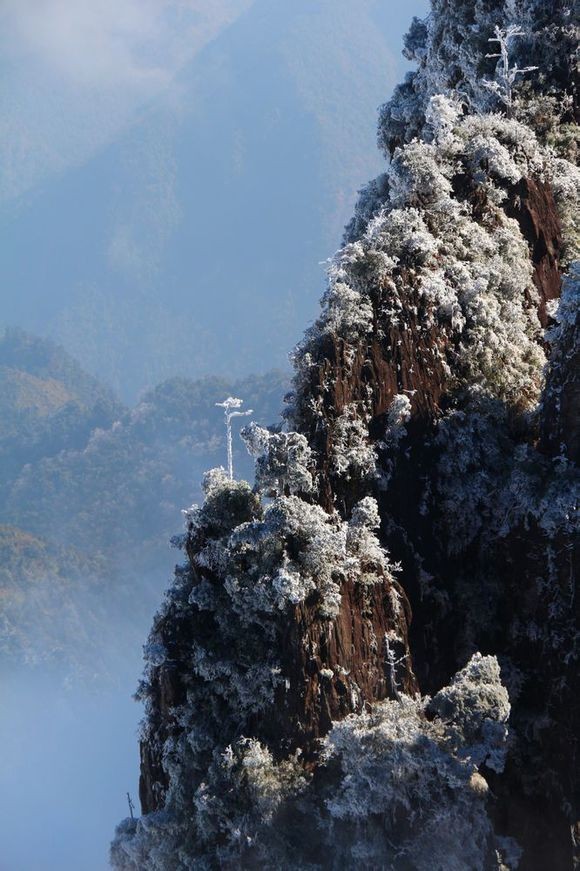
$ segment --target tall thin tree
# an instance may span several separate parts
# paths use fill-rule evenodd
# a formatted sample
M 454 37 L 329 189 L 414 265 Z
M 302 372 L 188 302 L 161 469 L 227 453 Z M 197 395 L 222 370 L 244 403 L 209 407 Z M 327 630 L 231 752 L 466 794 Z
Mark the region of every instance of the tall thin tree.
M 228 474 L 231 481 L 233 478 L 233 457 L 231 420 L 235 417 L 240 417 L 247 416 L 253 413 L 252 409 L 245 411 L 236 411 L 243 405 L 243 400 L 230 396 L 222 402 L 216 403 L 216 406 L 224 408 L 224 415 L 226 427 Z

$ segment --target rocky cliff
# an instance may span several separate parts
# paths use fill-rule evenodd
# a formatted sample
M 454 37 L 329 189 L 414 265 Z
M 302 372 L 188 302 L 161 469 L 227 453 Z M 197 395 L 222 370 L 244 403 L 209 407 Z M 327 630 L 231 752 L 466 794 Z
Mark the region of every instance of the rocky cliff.
M 244 436 L 257 461 L 255 489 L 215 471 L 206 477 L 206 503 L 190 513 L 183 545 L 188 556 L 153 627 L 141 696 L 147 705 L 142 740 L 142 819 L 121 824 L 111 851 L 115 868 L 246 867 L 447 869 L 572 869 L 578 840 L 579 616 L 575 584 L 578 567 L 578 244 L 577 93 L 574 75 L 575 21 L 566 3 L 434 1 L 430 19 L 412 24 L 405 51 L 419 63 L 382 112 L 378 138 L 390 157 L 387 172 L 364 189 L 342 247 L 331 261 L 321 316 L 295 352 L 296 373 L 283 428 L 249 427 Z

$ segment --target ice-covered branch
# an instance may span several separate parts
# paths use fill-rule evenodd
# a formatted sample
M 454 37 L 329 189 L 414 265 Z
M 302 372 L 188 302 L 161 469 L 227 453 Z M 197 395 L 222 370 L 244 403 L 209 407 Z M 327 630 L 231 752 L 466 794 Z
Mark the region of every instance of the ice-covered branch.
M 510 48 L 512 40 L 518 37 L 525 36 L 525 31 L 516 25 L 511 25 L 506 28 L 495 27 L 495 36 L 489 39 L 489 43 L 498 43 L 498 52 L 486 54 L 486 58 L 499 58 L 495 81 L 484 80 L 483 85 L 498 96 L 506 106 L 511 107 L 513 103 L 513 91 L 517 77 L 539 69 L 535 66 L 520 68 L 515 64 L 510 66 Z

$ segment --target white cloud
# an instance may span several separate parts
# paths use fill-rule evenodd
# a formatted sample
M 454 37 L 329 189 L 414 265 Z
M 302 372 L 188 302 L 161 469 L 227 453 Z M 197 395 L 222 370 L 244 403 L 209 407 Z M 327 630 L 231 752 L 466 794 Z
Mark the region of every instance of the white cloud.
M 67 77 L 73 77 L 78 84 L 117 83 L 141 84 L 163 78 L 169 74 L 216 29 L 247 4 L 244 0 L 122 0 L 3 0 L 0 10 L 1 44 L 3 55 L 13 62 L 25 60 L 42 65 Z
M 3 73 L 3 88 L 0 97 L 0 200 L 17 196 L 44 177 L 85 159 L 109 140 L 132 118 L 138 106 L 164 88 L 184 63 L 251 4 L 254 0 L 0 0 L 0 57 Z

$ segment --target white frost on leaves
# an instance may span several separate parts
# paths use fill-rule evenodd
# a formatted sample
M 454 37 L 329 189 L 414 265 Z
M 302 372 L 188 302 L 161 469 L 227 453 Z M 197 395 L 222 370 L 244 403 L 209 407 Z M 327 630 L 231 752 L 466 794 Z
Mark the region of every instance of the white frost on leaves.
M 369 438 L 368 428 L 364 419 L 360 418 L 360 410 L 356 405 L 352 404 L 346 406 L 340 416 L 335 419 L 332 425 L 332 437 L 330 454 L 331 466 L 333 473 L 348 480 L 371 481 L 376 474 L 376 454 L 375 449 Z
M 406 394 L 397 394 L 393 399 L 387 411 L 387 423 L 385 437 L 385 441 L 388 446 L 396 446 L 406 436 L 406 425 L 411 417 L 411 401 Z
M 376 583 L 381 577 L 392 577 L 391 572 L 395 571 L 397 567 L 390 564 L 386 553 L 378 540 L 377 531 L 380 527 L 380 520 L 377 501 L 372 497 L 365 497 L 355 505 L 347 528 L 346 545 L 348 554 L 357 561 L 357 577 L 360 583 Z M 398 614 L 398 602 L 397 607 L 393 608 L 393 613 Z
M 575 261 L 580 260 L 580 168 L 568 160 L 554 157 L 549 164 L 550 179 L 562 224 L 564 244 L 563 265 L 570 266 Z
M 324 328 L 327 333 L 336 334 L 353 339 L 367 332 L 369 324 L 373 319 L 373 311 L 371 303 L 366 297 L 343 280 L 340 280 L 340 269 L 336 278 L 332 275 L 334 270 L 332 265 L 329 270 L 329 287 L 323 299 L 327 312 Z
M 504 769 L 507 746 L 507 731 L 506 726 L 510 713 L 510 705 L 507 690 L 502 686 L 499 665 L 495 657 L 478 654 L 473 656 L 465 668 L 456 674 L 451 684 L 438 692 L 429 704 L 429 709 L 447 726 L 447 738 L 459 758 L 468 760 L 477 767 L 484 765 L 500 774 Z
M 440 452 L 435 483 L 441 537 L 447 544 L 448 554 L 456 555 L 472 544 L 485 528 L 491 548 L 495 540 L 506 536 L 516 527 L 530 528 L 533 524 L 547 537 L 573 532 L 579 521 L 580 482 L 574 466 L 563 457 L 550 459 L 541 455 L 530 445 L 514 446 L 509 437 L 505 409 L 473 396 L 470 411 L 452 411 L 446 414 L 438 424 L 437 442 Z
M 335 838 L 342 829 L 346 834 L 344 865 L 350 868 L 356 859 L 372 867 L 389 867 L 395 857 L 422 871 L 434 868 L 487 870 L 489 842 L 493 840 L 491 824 L 485 810 L 487 785 L 477 768 L 484 763 L 495 768 L 501 767 L 507 734 L 509 700 L 500 680 L 497 659 L 476 654 L 462 671 L 433 700 L 401 696 L 398 700 L 381 702 L 360 715 L 352 715 L 335 725 L 325 741 L 325 751 L 328 761 L 339 761 L 342 778 L 326 803 L 332 820 L 336 820 Z M 400 819 L 407 822 L 401 837 Z M 394 854 L 387 854 L 389 842 Z
M 311 838 L 315 837 L 323 851 L 331 850 L 338 867 L 395 867 L 402 862 L 420 871 L 442 868 L 453 871 L 517 868 L 518 849 L 515 842 L 495 838 L 486 807 L 489 788 L 478 767 L 491 763 L 500 766 L 506 738 L 509 703 L 495 658 L 476 654 L 462 671 L 433 699 L 401 695 L 395 701 L 384 701 L 334 724 L 323 744 L 321 763 L 328 770 L 321 782 L 310 776 L 299 751 L 277 761 L 268 747 L 256 739 L 240 736 L 211 750 L 197 727 L 186 717 L 180 725 L 191 728 L 189 743 L 169 741 L 165 761 L 177 783 L 171 787 L 165 810 L 121 823 L 110 851 L 113 867 L 126 871 L 185 871 L 192 868 L 243 866 L 305 868 L 312 857 Z M 296 842 L 284 822 L 289 816 L 295 824 L 311 826 L 310 834 Z M 205 761 L 203 769 L 188 765 L 188 753 L 198 753 Z M 335 674 L 327 668 L 323 677 L 331 681 Z M 362 514 L 373 513 L 369 505 L 360 507 Z M 489 862 L 494 854 L 498 864 Z
M 440 141 L 452 133 L 453 129 L 457 126 L 462 113 L 463 105 L 461 101 L 455 98 L 442 94 L 437 94 L 430 98 L 427 108 L 425 119 L 428 126 L 432 130 L 436 140 Z
M 241 435 L 249 452 L 256 460 L 256 488 L 266 496 L 282 496 L 286 491 L 290 494 L 311 494 L 315 488 L 312 471 L 313 463 L 312 452 L 304 435 L 294 432 L 274 432 L 254 423 L 242 430 Z
M 548 328 L 545 333 L 546 341 L 555 346 L 564 340 L 567 334 L 580 327 L 580 261 L 576 261 L 571 266 L 569 274 L 564 276 L 561 297 L 557 300 L 550 301 L 547 307 L 548 313 L 555 324 Z
M 255 739 L 241 738 L 217 757 L 208 770 L 206 779 L 198 788 L 194 796 L 195 822 L 201 844 L 225 842 L 218 856 L 224 861 L 232 861 L 251 845 L 261 828 L 270 823 L 278 808 L 292 796 L 305 790 L 308 779 L 296 755 L 277 764 L 268 749 Z
M 382 190 L 382 199 L 365 222 L 360 215 L 355 222 L 362 232 L 358 239 L 349 240 L 333 259 L 329 270 L 331 287 L 323 301 L 323 313 L 296 353 L 297 385 L 308 382 L 308 373 L 328 332 L 352 345 L 351 353 L 376 336 L 376 308 L 380 317 L 380 336 L 405 329 L 405 315 L 409 307 L 409 285 L 418 291 L 424 303 L 416 313 L 418 331 L 435 329 L 455 343 L 457 356 L 454 367 L 455 387 L 465 390 L 476 389 L 521 409 L 535 406 L 542 386 L 546 358 L 540 342 L 541 330 L 537 312 L 538 298 L 529 249 L 516 220 L 507 216 L 501 206 L 507 195 L 525 177 L 547 177 L 554 168 L 549 150 L 539 144 L 530 127 L 499 114 L 463 115 L 453 98 L 441 96 L 429 103 L 434 142 L 413 141 L 395 150 Z M 366 442 L 364 408 L 347 407 L 338 420 L 334 469 L 347 478 L 372 465 L 369 449 L 356 456 Z M 457 196 L 452 183 L 461 172 L 486 203 L 487 221 L 473 215 L 471 205 Z M 560 168 L 562 204 L 573 188 Z M 366 199 L 361 208 L 369 213 Z
M 405 56 L 419 65 L 395 90 L 393 97 L 381 110 L 379 125 L 379 143 L 387 153 L 399 142 L 427 136 L 429 131 L 429 103 L 434 95 L 443 94 L 453 100 L 460 100 L 466 111 L 474 114 L 500 110 L 518 116 L 541 109 L 540 123 L 557 129 L 563 111 L 567 107 L 567 95 L 562 86 L 562 68 L 567 66 L 573 76 L 577 52 L 579 28 L 571 16 L 569 3 L 550 10 L 547 16 L 545 3 L 509 0 L 504 4 L 473 2 L 450 2 L 446 0 L 431 0 L 431 15 L 424 21 L 415 18 L 405 39 Z
M 147 706 L 141 738 L 155 748 L 168 780 L 163 813 L 149 814 L 137 821 L 127 821 L 119 827 L 110 853 L 114 867 L 127 871 L 184 871 L 192 867 L 204 867 L 204 856 L 213 855 L 218 863 L 235 863 L 249 850 L 258 850 L 257 856 L 272 856 L 271 827 L 279 807 L 307 789 L 309 778 L 298 755 L 275 762 L 269 749 L 252 738 L 243 738 L 244 728 L 273 707 L 278 689 L 289 682 L 277 658 L 289 611 L 309 598 L 323 619 L 332 619 L 340 610 L 342 585 L 394 584 L 389 561 L 376 536 L 380 523 L 377 502 L 368 496 L 356 505 L 348 522 L 295 495 L 278 497 L 264 507 L 246 483 L 231 480 L 225 470 L 213 470 L 204 478 L 205 502 L 189 516 L 186 545 L 192 559 L 191 567 L 178 569 L 147 646 L 148 671 L 138 693 Z M 154 684 L 162 673 L 172 673 L 176 657 L 181 665 L 187 698 L 165 714 L 176 726 L 160 738 L 153 713 L 156 699 Z M 166 636 L 158 629 L 169 621 L 175 626 L 175 636 Z M 271 434 L 253 430 L 252 439 L 269 441 Z M 182 621 L 188 626 L 187 640 L 179 642 Z M 321 679 L 333 680 L 334 674 L 327 668 Z
M 576 534 L 580 531 L 580 480 L 575 464 L 568 462 L 564 456 L 540 465 L 539 458 L 529 446 L 519 446 L 515 453 L 515 460 L 512 471 L 498 502 L 498 535 L 505 536 L 517 525 L 528 529 L 533 523 L 549 538 L 553 539 L 558 533 L 564 532 Z
M 488 39 L 497 48 L 496 52 L 487 54 L 486 58 L 498 58 L 494 80 L 483 80 L 483 85 L 500 99 L 505 106 L 511 108 L 513 104 L 514 90 L 518 78 L 537 70 L 537 66 L 528 66 L 520 69 L 517 64 L 511 62 L 510 51 L 513 40 L 526 35 L 524 30 L 513 22 L 503 29 L 496 25 L 494 29 L 494 36 Z

